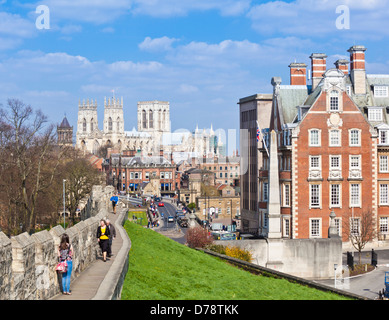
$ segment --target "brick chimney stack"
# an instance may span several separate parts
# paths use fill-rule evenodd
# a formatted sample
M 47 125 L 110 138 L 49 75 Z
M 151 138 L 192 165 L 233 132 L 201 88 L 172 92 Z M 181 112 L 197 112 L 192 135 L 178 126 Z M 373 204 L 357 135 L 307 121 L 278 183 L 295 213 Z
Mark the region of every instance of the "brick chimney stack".
M 366 80 L 365 59 L 365 55 L 366 47 L 358 45 L 356 46 L 352 46 L 348 51 L 350 54 L 350 73 L 351 79 L 353 83 L 354 89 L 354 94 L 366 94 Z
M 348 73 L 348 65 L 349 61 L 344 59 L 340 59 L 338 60 L 334 63 L 337 69 L 341 70 L 346 76 Z
M 292 63 L 289 65 L 290 69 L 290 85 L 306 85 L 306 78 L 307 74 L 306 73 L 306 69 L 307 65 L 303 63 Z
M 311 58 L 311 62 L 312 82 L 312 90 L 314 90 L 317 86 L 323 77 L 323 75 L 326 71 L 326 61 L 327 55 L 326 55 L 322 53 L 312 53 L 310 57 Z

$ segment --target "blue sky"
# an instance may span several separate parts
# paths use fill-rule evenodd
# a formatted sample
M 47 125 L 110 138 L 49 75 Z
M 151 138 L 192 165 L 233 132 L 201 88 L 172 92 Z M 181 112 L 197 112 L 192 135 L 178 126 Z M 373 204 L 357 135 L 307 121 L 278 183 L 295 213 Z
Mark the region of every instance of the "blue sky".
M 118 97 L 123 96 L 125 108 L 125 130 L 131 130 L 136 124 L 137 101 L 158 100 L 170 101 L 172 130 L 183 128 L 193 131 L 197 123 L 200 128 L 209 128 L 212 122 L 214 129 L 239 129 L 238 102 L 240 98 L 259 93 L 270 93 L 272 89 L 270 83 L 272 76 L 280 76 L 285 84 L 289 84 L 289 63 L 296 61 L 310 64 L 310 53 L 321 52 L 328 54 L 327 67 L 333 67 L 333 62 L 340 58 L 348 58 L 347 48 L 356 44 L 366 46 L 367 73 L 389 73 L 388 43 L 389 29 L 389 0 L 307 0 L 285 1 L 225 0 L 80 0 L 15 1 L 0 0 L 0 102 L 4 104 L 8 98 L 18 98 L 44 112 L 53 123 L 60 123 L 65 113 L 76 131 L 79 99 L 96 99 L 99 107 L 99 127 L 102 128 L 104 96 L 110 97 L 112 88 Z M 50 10 L 50 30 L 38 30 L 34 24 L 39 15 L 35 11 L 38 5 L 46 5 Z M 349 10 L 350 29 L 340 29 L 335 26 L 340 14 L 335 11 L 339 5 L 346 5 Z

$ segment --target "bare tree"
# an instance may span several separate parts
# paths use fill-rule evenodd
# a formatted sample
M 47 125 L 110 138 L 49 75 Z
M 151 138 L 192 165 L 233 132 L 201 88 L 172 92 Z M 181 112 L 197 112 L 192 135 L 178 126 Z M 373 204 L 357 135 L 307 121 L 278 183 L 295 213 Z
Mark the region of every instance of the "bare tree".
M 375 238 L 377 234 L 373 217 L 373 213 L 370 208 L 364 210 L 358 215 L 354 215 L 349 212 L 349 214 L 345 216 L 344 223 L 344 231 L 353 246 L 359 253 L 359 264 L 361 264 L 361 252 L 365 247 L 367 243 L 371 241 Z
M 21 232 L 34 230 L 37 217 L 36 206 L 39 195 L 52 184 L 56 171 L 63 153 L 66 149 L 54 150 L 56 147 L 55 130 L 53 125 L 47 125 L 47 117 L 40 111 L 34 111 L 31 106 L 25 104 L 21 101 L 16 99 L 8 99 L 6 108 L 0 108 L 0 114 L 1 118 L 0 129 L 1 157 L 2 165 L 0 174 L 0 178 L 3 182 L 0 187 L 1 191 L 5 193 L 10 209 L 15 212 L 9 212 L 9 219 L 15 218 L 11 228 L 17 228 L 21 225 Z
M 72 221 L 75 222 L 75 213 L 81 199 L 82 199 L 90 193 L 93 185 L 101 184 L 103 180 L 101 173 L 95 168 L 92 165 L 89 161 L 76 150 L 73 150 L 68 153 L 65 166 L 64 164 L 64 173 L 63 178 L 66 179 L 65 187 L 66 197 L 65 203 L 68 210 L 69 210 Z

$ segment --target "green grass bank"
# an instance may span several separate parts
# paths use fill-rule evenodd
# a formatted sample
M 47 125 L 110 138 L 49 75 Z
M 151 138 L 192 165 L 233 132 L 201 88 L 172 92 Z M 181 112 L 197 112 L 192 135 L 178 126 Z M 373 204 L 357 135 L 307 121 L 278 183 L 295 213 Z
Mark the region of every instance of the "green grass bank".
M 280 279 L 259 275 L 255 275 L 232 266 L 219 259 L 180 244 L 152 230 L 144 228 L 127 220 L 124 226 L 131 240 L 132 245 L 129 255 L 129 268 L 125 279 L 121 296 L 122 300 L 341 300 L 346 298 L 330 292 L 326 292 Z

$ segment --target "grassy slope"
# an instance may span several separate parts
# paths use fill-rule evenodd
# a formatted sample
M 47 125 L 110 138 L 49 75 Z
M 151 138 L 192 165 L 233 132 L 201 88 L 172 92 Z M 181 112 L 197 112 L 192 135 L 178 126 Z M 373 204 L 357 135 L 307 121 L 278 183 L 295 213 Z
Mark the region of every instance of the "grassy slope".
M 286 281 L 287 280 L 254 275 L 229 265 L 218 259 L 182 245 L 151 230 L 127 221 L 125 227 L 131 239 L 132 245 L 130 253 L 129 268 L 124 284 L 122 294 L 122 300 L 168 300 L 172 299 L 183 300 L 261 300 L 269 299 L 280 300 L 308 300 L 343 299 L 340 296 Z

